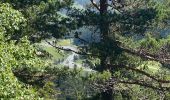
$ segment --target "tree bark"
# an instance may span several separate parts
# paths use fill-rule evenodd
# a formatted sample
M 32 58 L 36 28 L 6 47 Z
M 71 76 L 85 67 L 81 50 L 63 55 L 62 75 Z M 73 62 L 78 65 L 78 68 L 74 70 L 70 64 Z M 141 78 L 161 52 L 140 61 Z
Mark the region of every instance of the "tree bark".
M 109 24 L 107 20 L 108 20 L 106 16 L 107 16 L 107 11 L 108 5 L 107 7 L 108 0 L 100 0 L 100 28 L 101 42 L 104 47 L 102 48 L 106 49 L 107 48 L 107 43 L 109 31 Z M 113 98 L 113 93 L 112 89 L 108 89 L 107 91 L 103 91 L 101 94 L 101 100 L 112 100 Z M 104 50 L 101 50 L 101 56 L 100 61 L 101 59 L 100 64 L 102 69 L 101 70 L 103 71 L 107 69 L 107 63 L 106 58 L 107 60 L 107 54 L 106 54 L 102 52 Z M 106 45 L 106 48 L 105 47 Z

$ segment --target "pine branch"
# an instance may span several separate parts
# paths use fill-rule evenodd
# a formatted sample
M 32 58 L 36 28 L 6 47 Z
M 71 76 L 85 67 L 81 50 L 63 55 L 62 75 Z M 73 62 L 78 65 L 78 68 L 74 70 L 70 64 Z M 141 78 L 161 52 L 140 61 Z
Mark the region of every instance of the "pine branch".
M 139 73 L 146 76 L 155 81 L 159 83 L 170 83 L 170 80 L 165 80 L 159 79 L 152 75 L 142 70 L 132 67 L 130 67 L 127 65 L 122 64 L 118 65 L 108 65 L 110 64 L 106 65 L 110 68 L 117 68 L 122 69 L 122 68 L 127 70 L 131 70 L 135 72 Z
M 46 40 L 45 40 L 48 44 L 56 49 L 60 50 L 73 52 L 80 55 L 90 56 L 99 57 L 99 55 L 89 53 L 83 52 L 81 52 L 77 50 L 78 51 L 74 50 L 70 49 L 71 48 L 66 48 L 59 46 L 54 45 Z
M 156 61 L 164 65 L 166 65 L 170 64 L 170 58 L 168 57 L 169 58 L 164 58 L 160 57 L 163 56 L 158 54 L 156 55 L 157 54 L 152 54 L 147 52 L 144 50 L 137 50 L 123 47 L 120 47 L 123 51 L 133 55 L 135 55 L 145 59 L 150 60 Z

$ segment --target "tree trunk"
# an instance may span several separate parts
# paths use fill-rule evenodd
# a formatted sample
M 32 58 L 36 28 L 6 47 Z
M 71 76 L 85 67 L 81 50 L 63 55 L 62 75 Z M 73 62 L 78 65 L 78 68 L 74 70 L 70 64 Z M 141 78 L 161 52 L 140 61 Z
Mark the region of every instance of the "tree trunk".
M 107 0 L 100 0 L 100 28 L 101 36 L 104 43 L 106 37 L 108 37 L 108 33 L 109 29 L 108 30 L 109 27 L 106 16 L 107 14 Z
M 102 58 L 101 56 L 100 61 L 101 59 L 100 64 L 102 69 L 101 70 L 103 71 L 107 69 L 107 65 L 106 67 L 107 61 L 106 62 L 107 57 L 107 54 L 103 53 L 102 50 L 106 49 L 107 48 L 107 44 L 105 43 L 107 43 L 109 30 L 109 24 L 107 20 L 108 20 L 106 16 L 107 16 L 107 12 L 108 4 L 107 6 L 108 0 L 100 0 L 100 28 L 101 42 L 103 45 L 104 46 L 106 44 L 106 48 L 104 47 L 102 48 L 105 48 L 101 50 L 101 54 Z M 101 100 L 112 100 L 113 98 L 113 93 L 112 89 L 108 89 L 108 90 L 101 93 Z

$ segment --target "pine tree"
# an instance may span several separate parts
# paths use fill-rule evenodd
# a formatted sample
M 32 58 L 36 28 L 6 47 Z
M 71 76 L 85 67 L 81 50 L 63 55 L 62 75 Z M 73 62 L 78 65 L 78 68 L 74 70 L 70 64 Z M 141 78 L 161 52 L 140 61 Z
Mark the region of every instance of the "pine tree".
M 118 82 L 118 84 L 133 84 L 141 86 L 146 88 L 150 88 L 155 89 L 159 91 L 166 91 L 167 87 L 163 87 L 163 84 L 170 82 L 167 79 L 157 78 L 151 73 L 150 73 L 148 68 L 138 69 L 140 65 L 147 61 L 155 61 L 159 63 L 164 67 L 168 67 L 166 66 L 169 65 L 169 56 L 166 56 L 167 51 L 168 39 L 162 39 L 159 37 L 155 37 L 154 30 L 157 29 L 161 29 L 169 27 L 168 21 L 170 17 L 168 8 L 169 3 L 167 0 L 163 0 L 163 2 L 148 0 L 141 0 L 137 1 L 129 0 L 100 0 L 99 3 L 95 3 L 94 0 L 90 0 L 93 8 L 88 9 L 79 13 L 77 9 L 73 10 L 73 14 L 70 14 L 81 24 L 82 21 L 82 26 L 90 26 L 99 27 L 98 30 L 100 30 L 100 39 L 101 39 L 99 43 L 90 43 L 91 47 L 90 47 L 88 52 L 86 53 L 83 52 L 78 54 L 86 54 L 96 58 L 100 58 L 100 64 L 97 69 L 102 72 L 108 70 L 113 76 L 105 83 L 109 83 L 104 87 L 108 90 L 101 92 L 101 100 L 112 100 L 114 97 L 113 92 L 114 92 L 112 87 Z M 135 35 L 139 37 L 143 37 L 142 41 L 138 40 L 135 40 L 134 37 Z M 156 81 L 152 85 L 147 83 L 152 81 Z M 156 74 L 160 77 L 160 72 Z M 163 73 L 164 78 L 166 75 L 166 73 Z M 125 95 L 125 92 L 120 93 Z M 79 38 L 78 34 L 76 38 Z M 119 74 L 117 77 L 117 72 Z M 161 84 L 160 86 L 157 84 Z M 142 77 L 139 76 L 142 75 Z

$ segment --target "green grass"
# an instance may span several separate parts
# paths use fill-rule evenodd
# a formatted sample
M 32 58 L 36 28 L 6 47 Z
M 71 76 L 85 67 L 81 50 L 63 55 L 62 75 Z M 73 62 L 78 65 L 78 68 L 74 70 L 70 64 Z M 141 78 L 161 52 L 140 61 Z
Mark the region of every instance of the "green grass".
M 53 56 L 53 59 L 59 59 L 64 58 L 64 55 L 61 54 L 62 52 L 59 53 L 55 48 L 51 47 L 44 47 L 43 49 L 47 51 L 47 52 Z
M 71 46 L 72 44 L 72 39 L 66 39 L 62 40 L 59 40 L 57 43 L 57 45 L 64 46 Z
M 58 52 L 58 50 L 57 50 L 53 47 L 49 45 L 43 40 L 43 42 L 42 40 L 40 44 L 39 44 L 42 49 L 46 51 L 50 54 L 52 55 L 52 59 L 57 60 L 58 59 L 62 59 L 66 57 L 69 53 L 68 52 L 66 53 L 63 51 Z M 71 46 L 72 44 L 72 38 L 71 40 L 69 39 L 61 39 L 63 40 L 58 40 L 56 44 L 56 45 L 63 46 Z M 54 41 L 54 39 L 50 39 L 47 41 Z

